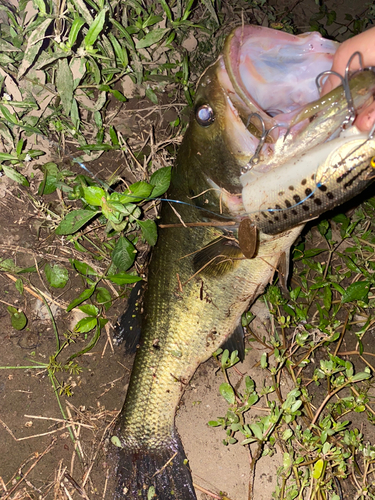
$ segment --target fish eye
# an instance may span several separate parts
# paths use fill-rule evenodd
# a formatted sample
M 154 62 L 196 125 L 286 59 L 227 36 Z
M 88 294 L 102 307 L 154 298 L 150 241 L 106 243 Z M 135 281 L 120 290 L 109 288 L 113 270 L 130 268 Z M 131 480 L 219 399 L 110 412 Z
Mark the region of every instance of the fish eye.
M 372 157 L 371 162 L 370 163 L 371 167 L 375 168 L 375 157 Z
M 195 112 L 195 116 L 197 121 L 200 126 L 206 127 L 210 125 L 214 122 L 215 118 L 215 116 L 212 107 L 207 104 L 198 107 Z

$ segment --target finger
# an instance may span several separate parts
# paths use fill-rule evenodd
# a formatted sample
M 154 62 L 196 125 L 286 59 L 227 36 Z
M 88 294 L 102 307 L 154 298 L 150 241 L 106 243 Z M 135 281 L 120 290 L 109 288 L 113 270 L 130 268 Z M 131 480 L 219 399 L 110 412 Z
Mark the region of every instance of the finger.
M 361 53 L 364 67 L 372 66 L 375 65 L 375 28 L 370 29 L 342 43 L 335 54 L 333 63 L 332 70 L 344 76 L 346 67 L 351 56 L 357 51 Z M 325 82 L 322 89 L 321 96 L 329 92 L 336 87 L 341 84 L 341 80 L 333 75 L 330 75 Z M 355 56 L 350 65 L 350 70 L 352 71 L 360 68 L 359 58 Z
M 360 113 L 355 121 L 355 124 L 360 131 L 370 131 L 375 122 L 375 102 L 371 102 L 373 103 L 365 109 Z

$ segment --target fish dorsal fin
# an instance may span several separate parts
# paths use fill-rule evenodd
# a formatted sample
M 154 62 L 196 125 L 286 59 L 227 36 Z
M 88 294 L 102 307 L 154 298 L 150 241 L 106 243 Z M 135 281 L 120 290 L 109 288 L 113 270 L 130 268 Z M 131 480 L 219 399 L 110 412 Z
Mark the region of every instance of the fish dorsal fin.
M 141 318 L 143 298 L 145 287 L 145 281 L 139 281 L 132 289 L 127 302 L 127 308 L 123 314 L 119 318 L 115 327 L 113 338 L 114 344 L 119 345 L 124 342 L 126 352 L 130 354 L 135 352 L 139 343 L 141 332 Z
M 238 351 L 238 357 L 242 363 L 245 357 L 244 335 L 244 331 L 241 322 L 235 329 L 233 333 L 227 338 L 221 346 L 222 350 L 228 349 L 230 353 L 236 350 Z
M 220 237 L 196 253 L 193 258 L 194 272 L 217 277 L 219 277 L 232 270 L 238 265 L 240 259 L 244 258 L 243 254 L 237 242 L 234 238 L 230 238 Z

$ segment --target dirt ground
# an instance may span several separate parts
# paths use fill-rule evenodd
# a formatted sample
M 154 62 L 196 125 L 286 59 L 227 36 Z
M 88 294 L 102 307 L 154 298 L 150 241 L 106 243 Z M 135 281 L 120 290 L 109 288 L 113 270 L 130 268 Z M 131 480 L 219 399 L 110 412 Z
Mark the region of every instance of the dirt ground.
M 112 498 L 111 481 L 114 464 L 108 454 L 108 431 L 123 403 L 130 374 L 133 357 L 125 356 L 123 347 L 113 347 L 111 341 L 112 327 L 124 308 L 125 300 L 118 300 L 108 313 L 109 324 L 95 348 L 78 360 L 83 369 L 79 375 L 57 374 L 58 378 L 72 384 L 73 397 L 56 396 L 46 371 L 40 364 L 47 363 L 56 346 L 55 333 L 45 307 L 36 288 L 52 299 L 50 303 L 61 340 L 67 331 L 72 329 L 77 319 L 65 312 L 66 306 L 82 289 L 80 277 L 70 272 L 69 286 L 61 290 L 47 287 L 43 271 L 26 275 L 24 294 L 16 290 L 13 274 L 0 272 L 0 491 L 5 499 L 38 498 Z M 177 425 L 190 465 L 199 500 L 211 498 L 203 490 L 207 490 L 217 495 L 224 491 L 230 500 L 244 500 L 248 498 L 249 471 L 249 453 L 243 446 L 223 446 L 224 430 L 209 427 L 207 422 L 225 414 L 227 406 L 218 389 L 223 380 L 215 361 L 211 359 L 200 367 L 187 388 L 177 414 Z M 43 207 L 32 202 L 24 189 L 2 178 L 0 182 L 0 260 L 13 258 L 17 266 L 25 268 L 47 261 L 51 263 L 65 263 L 69 268 L 69 258 L 74 258 L 70 248 L 61 246 L 60 241 L 44 228 L 45 218 Z M 282 454 L 278 453 L 271 458 L 262 458 L 257 465 L 254 497 L 258 500 L 270 500 L 275 486 L 277 468 L 282 464 Z M 239 369 L 242 373 L 250 374 L 260 388 L 263 384 L 264 372 L 255 366 L 263 352 L 260 346 L 252 343 L 252 349 Z M 102 178 L 117 168 L 124 169 L 123 158 L 118 154 L 108 156 L 103 155 L 91 168 Z M 7 305 L 23 309 L 28 319 L 27 327 L 20 332 L 12 328 Z M 267 315 L 261 302 L 256 303 L 257 320 L 252 326 L 260 331 L 267 327 Z M 78 338 L 75 344 L 69 347 L 64 358 L 84 347 L 89 339 Z M 315 2 L 302 2 L 301 19 L 308 18 L 314 9 Z M 369 423 L 362 423 L 368 440 L 375 442 L 374 429 Z M 341 12 L 350 12 L 352 1 L 347 8 L 337 2 L 331 7 Z M 37 171 L 30 190 L 35 194 L 41 177 Z M 137 125 L 133 118 L 125 121 L 123 133 Z M 63 420 L 62 411 L 71 423 L 69 429 Z M 78 174 L 77 165 L 70 165 L 70 158 L 63 158 Z M 52 208 L 57 200 L 51 195 L 50 202 Z M 173 116 L 163 117 L 169 123 Z M 72 434 L 77 444 L 77 450 L 73 443 Z

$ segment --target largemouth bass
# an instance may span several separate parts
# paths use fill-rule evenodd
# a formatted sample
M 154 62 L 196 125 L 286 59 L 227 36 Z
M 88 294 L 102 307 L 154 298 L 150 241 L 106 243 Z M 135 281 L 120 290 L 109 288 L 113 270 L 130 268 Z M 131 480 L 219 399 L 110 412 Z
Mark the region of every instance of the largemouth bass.
M 336 44 L 326 40 L 316 33 L 298 37 L 260 27 L 243 27 L 236 30 L 228 39 L 223 54 L 201 77 L 197 90 L 194 111 L 178 154 L 168 198 L 178 200 L 180 204 L 163 204 L 161 218 L 164 227 L 152 256 L 143 306 L 141 342 L 135 359 L 127 395 L 112 442 L 117 446 L 119 456 L 117 498 L 136 499 L 158 498 L 162 500 L 192 500 L 196 498 L 188 465 L 174 422 L 176 409 L 185 387 L 199 365 L 210 357 L 214 351 L 235 335 L 242 338 L 241 316 L 272 279 L 281 259 L 285 258 L 303 226 L 290 217 L 287 227 L 274 236 L 259 231 L 254 258 L 246 258 L 238 242 L 238 227 L 247 217 L 241 178 L 256 150 L 262 132 L 256 122 L 247 118 L 256 111 L 269 129 L 282 123 L 270 133 L 256 168 L 258 172 L 282 171 L 283 165 L 295 155 L 324 142 L 341 127 L 347 100 L 341 87 L 320 100 L 314 83 L 317 75 L 331 67 Z M 363 71 L 351 91 L 357 107 L 363 105 L 375 89 L 375 75 Z M 277 81 L 283 82 L 287 74 L 292 84 L 287 90 L 277 88 Z M 273 100 L 266 107 L 267 81 L 271 87 Z M 367 151 L 367 170 L 371 171 L 371 160 L 375 150 Z M 251 197 L 251 187 L 247 186 L 245 195 Z M 264 58 L 266 71 L 258 61 Z M 310 177 L 316 173 L 311 166 Z M 241 61 L 246 61 L 246 67 L 241 67 Z M 306 80 L 298 80 L 303 74 Z

